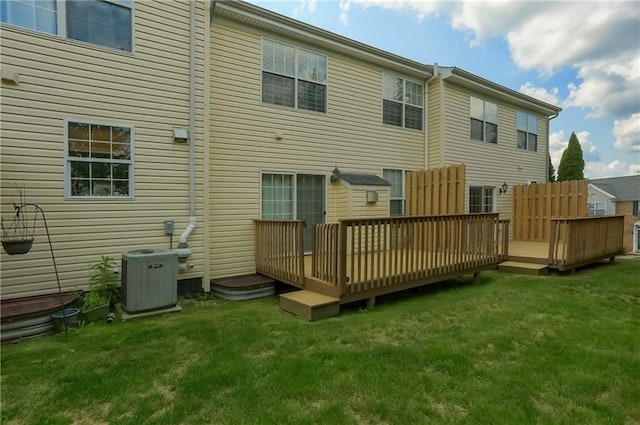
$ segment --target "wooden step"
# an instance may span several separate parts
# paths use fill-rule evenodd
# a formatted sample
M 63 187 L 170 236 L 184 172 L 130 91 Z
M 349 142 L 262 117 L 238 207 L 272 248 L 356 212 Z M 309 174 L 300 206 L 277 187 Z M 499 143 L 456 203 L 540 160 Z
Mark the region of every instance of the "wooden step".
M 280 295 L 280 307 L 284 310 L 306 319 L 312 321 L 337 315 L 339 312 L 339 299 L 308 290 L 301 290 Z
M 499 270 L 501 271 L 520 274 L 541 275 L 546 275 L 548 272 L 548 265 L 530 263 L 513 261 L 507 261 L 499 264 Z

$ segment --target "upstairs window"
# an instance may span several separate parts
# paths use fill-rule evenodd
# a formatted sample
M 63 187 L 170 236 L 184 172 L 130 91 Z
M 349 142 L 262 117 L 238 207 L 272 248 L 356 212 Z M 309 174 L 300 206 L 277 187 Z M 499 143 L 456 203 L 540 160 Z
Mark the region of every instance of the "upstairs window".
M 67 10 L 67 37 L 73 39 L 126 51 L 132 51 L 132 18 L 131 1 L 121 0 L 117 1 L 81 0 L 66 0 Z
M 469 213 L 490 213 L 494 211 L 494 187 L 490 186 L 469 186 Z
M 591 203 L 587 203 L 588 215 L 605 215 L 606 213 L 606 203 L 604 202 L 589 202 Z
M 423 85 L 390 75 L 383 74 L 383 123 L 385 124 L 408 128 L 422 130 L 423 128 L 423 116 L 424 98 Z
M 327 57 L 310 51 L 271 40 L 264 39 L 262 46 L 262 102 L 266 103 L 319 112 L 326 112 L 327 96 Z
M 0 18 L 1 22 L 6 23 L 20 27 L 50 34 L 58 34 L 58 29 L 57 18 L 58 20 L 57 5 L 56 0 L 46 1 L 20 0 L 12 0 L 8 1 L 2 0 L 0 3 Z
M 129 198 L 133 196 L 133 187 L 132 128 L 127 126 L 116 126 L 70 121 L 67 125 L 67 133 L 66 146 L 67 150 L 66 171 L 66 191 L 67 197 L 76 198 L 90 197 L 111 198 Z
M 132 51 L 132 24 L 133 0 L 0 0 L 0 17 L 2 22 L 20 27 L 51 34 L 56 34 L 67 38 L 86 42 L 119 50 Z
M 517 148 L 533 151 L 537 151 L 537 145 L 538 123 L 536 116 L 517 111 Z
M 492 143 L 497 143 L 498 123 L 497 105 L 493 103 L 477 98 L 471 96 L 470 101 L 470 136 L 472 140 L 477 140 Z

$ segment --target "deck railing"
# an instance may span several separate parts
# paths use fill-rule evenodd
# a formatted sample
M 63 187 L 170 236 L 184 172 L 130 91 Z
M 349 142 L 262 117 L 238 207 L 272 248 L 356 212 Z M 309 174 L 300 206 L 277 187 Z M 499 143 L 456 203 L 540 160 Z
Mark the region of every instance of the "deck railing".
M 572 269 L 596 259 L 611 257 L 623 252 L 624 216 L 594 216 L 596 217 L 573 218 L 551 218 L 549 249 L 549 264 L 562 270 Z
M 507 220 L 499 220 L 498 225 L 498 233 L 497 240 L 499 241 L 498 250 L 499 261 L 507 260 L 509 251 L 509 242 L 510 224 L 510 220 L 506 219 Z
M 254 220 L 256 233 L 256 271 L 267 276 L 304 287 L 304 222 L 299 220 L 287 220 L 283 221 L 269 220 Z
M 454 275 L 464 271 L 486 267 L 498 263 L 499 241 L 499 222 L 497 214 L 465 214 L 459 215 L 357 219 L 342 220 L 337 224 L 318 225 L 315 229 L 315 237 L 312 276 L 338 287 L 340 294 L 355 294 L 415 281 L 427 280 L 442 276 Z

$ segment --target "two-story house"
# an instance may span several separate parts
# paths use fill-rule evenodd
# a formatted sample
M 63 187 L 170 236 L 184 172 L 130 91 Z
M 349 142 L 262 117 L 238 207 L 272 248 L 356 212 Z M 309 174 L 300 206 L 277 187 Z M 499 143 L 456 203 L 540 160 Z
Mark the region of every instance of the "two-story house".
M 210 279 L 255 272 L 253 219 L 303 219 L 309 224 L 333 221 L 353 215 L 363 217 L 405 213 L 405 172 L 460 163 L 467 164 L 467 212 L 495 211 L 510 217 L 510 196 L 499 194 L 498 186 L 547 180 L 548 123 L 561 109 L 455 68 L 424 65 L 243 2 L 139 2 L 119 0 L 56 1 L 49 7 L 2 2 L 2 214 L 10 218 L 14 185 L 23 186 L 30 201 L 39 203 L 47 213 L 64 288 L 86 288 L 90 265 L 102 254 L 118 257 L 123 251 L 145 247 L 175 247 L 179 238 L 187 242 L 191 253 L 179 279 L 197 279 L 208 290 Z M 31 254 L 15 258 L 2 253 L 2 298 L 12 298 L 54 291 L 53 272 L 46 247 L 38 243 Z M 378 195 L 374 202 L 354 202 L 372 184 Z M 176 221 L 176 238 L 164 234 L 164 220 Z M 346 177 L 332 184 L 336 167 Z
M 626 252 L 640 253 L 640 174 L 620 177 L 596 179 L 589 180 L 588 191 L 588 201 L 587 203 L 589 215 L 624 215 L 624 248 Z

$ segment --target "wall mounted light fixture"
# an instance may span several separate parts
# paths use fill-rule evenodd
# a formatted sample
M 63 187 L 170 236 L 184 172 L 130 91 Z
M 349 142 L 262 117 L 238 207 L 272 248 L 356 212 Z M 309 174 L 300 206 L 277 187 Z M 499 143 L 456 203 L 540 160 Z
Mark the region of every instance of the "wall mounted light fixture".
M 502 194 L 507 192 L 508 188 L 508 184 L 505 182 L 500 186 L 498 186 L 499 192 L 499 194 Z

